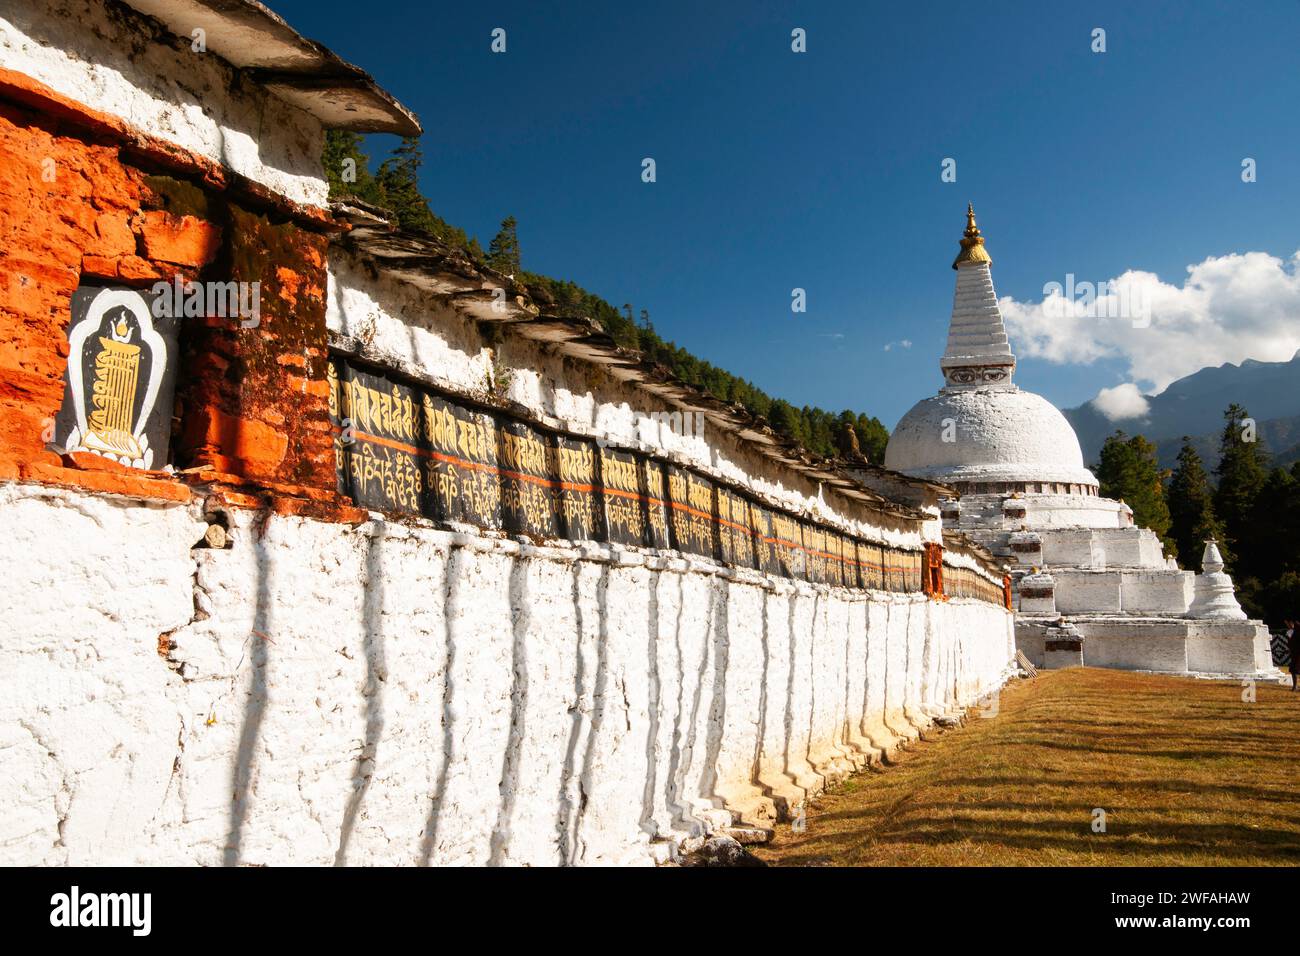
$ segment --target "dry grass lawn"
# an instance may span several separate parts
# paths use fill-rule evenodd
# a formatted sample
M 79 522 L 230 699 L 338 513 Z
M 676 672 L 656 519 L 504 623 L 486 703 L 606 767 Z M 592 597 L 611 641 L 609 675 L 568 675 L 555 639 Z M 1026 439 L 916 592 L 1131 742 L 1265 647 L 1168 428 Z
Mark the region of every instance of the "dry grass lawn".
M 858 775 L 810 804 L 803 834 L 781 825 L 772 843 L 755 851 L 768 864 L 871 866 L 908 865 L 1255 865 L 1300 864 L 1300 695 L 1281 685 L 1257 684 L 1255 703 L 1243 702 L 1240 684 L 1085 668 L 1042 673 L 1035 681 L 1018 681 L 1003 691 L 997 717 L 973 717 L 963 728 L 940 734 L 899 754 L 894 765 Z M 1106 832 L 1093 832 L 1094 808 L 1105 810 Z

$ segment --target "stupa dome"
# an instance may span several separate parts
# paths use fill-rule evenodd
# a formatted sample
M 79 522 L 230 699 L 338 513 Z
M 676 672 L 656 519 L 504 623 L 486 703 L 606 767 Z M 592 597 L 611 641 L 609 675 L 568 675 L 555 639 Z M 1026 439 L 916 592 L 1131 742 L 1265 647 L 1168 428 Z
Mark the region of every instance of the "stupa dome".
M 966 389 L 947 389 L 916 404 L 897 424 L 886 448 L 885 467 L 916 477 L 957 484 L 976 483 L 1081 485 L 1094 490 L 1098 481 L 1085 466 L 1078 438 L 1063 414 L 1043 397 L 1011 386 Z M 1046 488 L 1027 488 L 1036 492 Z
M 991 261 L 972 208 L 968 206 L 966 229 L 954 267 L 958 272 L 947 346 L 939 364 L 946 383 L 936 396 L 920 401 L 900 420 L 887 445 L 885 467 L 916 477 L 952 484 L 967 492 L 1018 492 L 1096 494 L 1098 481 L 1085 466 L 1076 433 L 1059 410 L 1041 396 L 1020 390 L 1012 381 L 1016 362 L 1008 341 L 991 277 Z

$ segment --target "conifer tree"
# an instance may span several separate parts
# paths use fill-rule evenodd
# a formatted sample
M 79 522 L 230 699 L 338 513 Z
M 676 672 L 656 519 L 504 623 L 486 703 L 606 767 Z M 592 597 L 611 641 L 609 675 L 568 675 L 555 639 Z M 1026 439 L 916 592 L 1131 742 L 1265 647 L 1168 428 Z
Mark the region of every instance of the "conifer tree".
M 414 137 L 405 137 L 392 156 L 381 164 L 376 178 L 384 194 L 384 205 L 395 214 L 402 228 L 439 237 L 438 220 L 433 215 L 419 187 L 418 177 L 423 158 L 418 139 Z
M 1136 465 L 1134 452 L 1129 443 L 1129 436 L 1120 429 L 1105 439 L 1094 471 L 1099 481 L 1099 494 L 1104 497 L 1126 501 L 1135 488 Z
M 882 465 L 887 444 L 890 436 L 888 431 L 876 417 L 859 413 L 856 418 L 855 429 L 858 435 L 860 447 L 870 462 Z
M 1243 530 L 1242 539 L 1248 546 L 1238 556 L 1234 567 L 1241 575 L 1254 577 L 1264 582 L 1277 578 L 1287 571 L 1300 571 L 1300 499 L 1300 484 L 1294 470 L 1277 468 L 1269 472 L 1253 504 Z
M 383 206 L 383 194 L 369 168 L 370 158 L 363 150 L 361 136 L 353 131 L 331 129 L 326 131 L 325 143 L 322 154 L 322 162 L 328 183 L 330 199 L 355 197 L 376 205 Z
M 1189 437 L 1184 436 L 1181 449 L 1167 489 L 1167 499 L 1171 522 L 1169 535 L 1173 542 L 1177 556 L 1185 569 L 1201 571 L 1201 559 L 1205 540 L 1212 537 L 1219 541 L 1225 560 L 1229 559 L 1221 527 L 1214 513 L 1211 491 L 1201 458 L 1193 446 Z
M 771 408 L 771 422 L 774 429 L 798 442 L 806 444 L 806 437 L 804 433 L 803 424 L 798 411 L 789 402 L 779 399 L 773 402 Z
M 1215 511 L 1222 524 L 1227 545 L 1234 554 L 1242 555 L 1248 523 L 1257 498 L 1267 479 L 1266 453 L 1248 425 L 1248 411 L 1243 407 L 1233 402 L 1224 413 L 1225 425 L 1221 438 L 1221 456 L 1216 472 L 1218 483 L 1213 502 Z
M 1141 435 L 1129 437 L 1122 431 L 1117 431 L 1104 442 L 1096 472 L 1102 496 L 1123 499 L 1132 510 L 1135 523 L 1154 531 L 1172 551 L 1174 543 L 1168 536 L 1170 525 L 1170 512 L 1164 496 L 1163 475 L 1158 466 L 1155 446 Z
M 517 236 L 517 223 L 515 217 L 507 216 L 501 223 L 500 229 L 489 245 L 487 260 L 488 265 L 505 275 L 520 276 L 522 272 L 520 248 Z
M 834 456 L 837 452 L 835 417 L 818 407 L 804 406 L 802 410 L 802 416 L 806 424 L 806 443 L 810 450 L 822 455 Z

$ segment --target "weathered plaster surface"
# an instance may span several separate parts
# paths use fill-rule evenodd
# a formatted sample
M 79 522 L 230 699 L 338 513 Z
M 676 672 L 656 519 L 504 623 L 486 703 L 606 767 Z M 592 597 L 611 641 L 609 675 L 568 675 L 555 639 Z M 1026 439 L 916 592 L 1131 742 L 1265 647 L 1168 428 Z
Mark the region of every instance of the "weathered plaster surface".
M 1011 616 L 989 603 L 815 588 L 654 554 L 542 548 L 375 520 L 356 528 L 299 518 L 231 511 L 229 549 L 195 548 L 207 526 L 199 505 L 168 505 L 11 483 L 0 490 L 0 511 L 12 542 L 0 559 L 5 581 L 0 681 L 1 863 L 434 863 L 650 863 L 737 813 L 761 821 L 926 725 L 1001 685 L 1012 648 Z
M 1112 529 L 1133 527 L 1131 510 L 1125 503 L 1092 495 L 1026 493 L 1012 499 L 1005 494 L 964 494 L 960 500 L 959 519 L 948 523 L 952 530 L 972 530 L 991 529 L 1012 531 L 1023 528 L 1030 530 L 1065 529 Z M 1013 501 L 1025 511 L 1024 517 L 1010 518 L 1003 514 L 1003 506 Z
M 327 187 L 319 161 L 324 136 L 319 121 L 250 83 L 241 83 L 231 67 L 212 52 L 194 52 L 191 41 L 179 39 L 128 8 L 95 0 L 46 0 L 40 3 L 8 3 L 0 14 L 0 63 L 7 69 L 22 73 L 89 107 L 120 117 L 141 132 L 175 143 L 298 202 L 320 206 L 327 202 Z
M 185 735 L 185 716 L 175 693 L 180 683 L 156 654 L 159 635 L 183 626 L 194 617 L 194 566 L 188 551 L 206 527 L 188 510 L 10 484 L 0 487 L 0 504 L 10 541 L 0 552 L 0 573 L 7 585 L 0 594 L 4 667 L 0 669 L 0 777 L 5 812 L 0 815 L 0 857 L 6 863 L 124 864 L 137 858 L 137 841 L 156 824 Z
M 896 425 L 886 450 L 885 466 L 912 476 L 948 482 L 961 481 L 1057 482 L 1095 485 L 1096 480 L 1083 466 L 1082 454 L 1076 436 L 1064 416 L 1043 397 L 1019 389 L 993 386 L 971 390 L 945 390 L 916 404 Z

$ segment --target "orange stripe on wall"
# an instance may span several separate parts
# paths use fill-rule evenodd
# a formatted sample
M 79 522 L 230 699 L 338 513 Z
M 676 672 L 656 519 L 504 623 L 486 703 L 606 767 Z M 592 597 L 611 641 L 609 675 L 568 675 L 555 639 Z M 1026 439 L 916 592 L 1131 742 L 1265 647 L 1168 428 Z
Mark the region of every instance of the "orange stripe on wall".
M 620 490 L 560 481 L 505 469 L 499 466 L 475 462 L 456 456 L 424 449 L 402 442 L 352 429 L 353 438 L 416 456 L 446 463 L 468 469 L 529 482 L 553 489 L 590 493 L 599 492 L 638 501 L 672 508 L 746 533 L 766 544 L 775 544 L 791 549 L 801 551 L 812 557 L 822 557 L 839 563 L 879 569 L 886 573 L 907 571 L 904 566 L 893 566 L 864 563 L 829 552 L 812 549 L 797 543 L 763 535 L 751 528 L 677 502 Z M 332 431 L 337 435 L 342 434 L 343 428 L 332 424 Z

